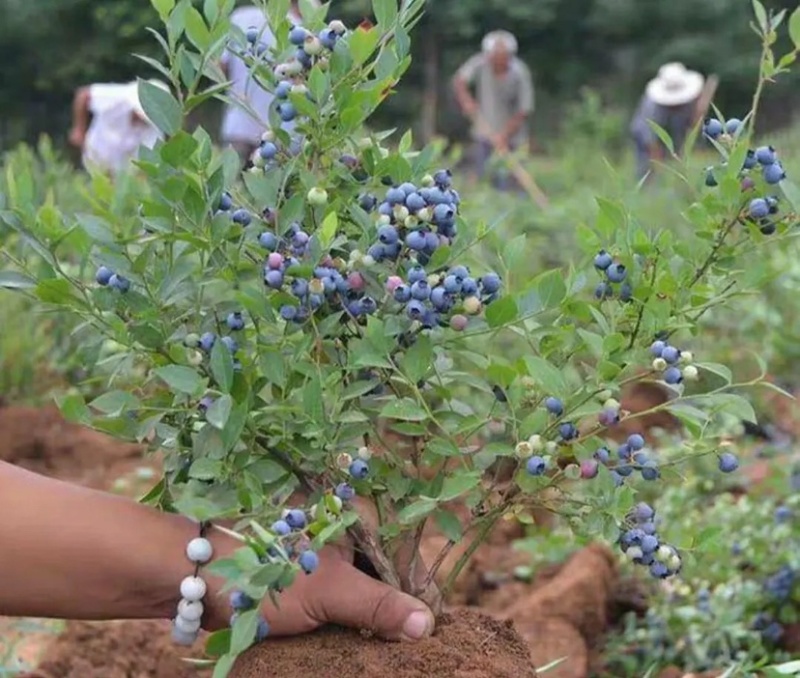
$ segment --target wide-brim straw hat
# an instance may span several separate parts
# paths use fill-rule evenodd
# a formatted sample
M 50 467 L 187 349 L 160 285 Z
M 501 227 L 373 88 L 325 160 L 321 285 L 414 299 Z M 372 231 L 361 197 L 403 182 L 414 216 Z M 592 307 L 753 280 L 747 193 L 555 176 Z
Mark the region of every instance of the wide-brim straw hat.
M 705 79 L 701 73 L 687 69 L 682 63 L 672 62 L 662 66 L 659 70 L 658 75 L 647 84 L 646 91 L 647 96 L 658 105 L 673 106 L 689 103 L 699 96 L 703 88 Z

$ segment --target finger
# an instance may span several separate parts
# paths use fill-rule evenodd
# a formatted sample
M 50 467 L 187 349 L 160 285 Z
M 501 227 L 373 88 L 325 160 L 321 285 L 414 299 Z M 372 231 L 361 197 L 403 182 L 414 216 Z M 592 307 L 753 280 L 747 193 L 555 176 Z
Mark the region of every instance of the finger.
M 363 630 L 368 630 L 388 640 L 417 641 L 433 633 L 435 621 L 431 610 L 421 601 L 365 574 L 342 560 L 333 567 L 334 573 L 328 572 L 328 583 L 319 587 L 318 595 L 312 602 L 315 608 L 309 611 L 322 623 L 332 623 Z M 329 581 L 336 581 L 336 586 L 330 586 Z

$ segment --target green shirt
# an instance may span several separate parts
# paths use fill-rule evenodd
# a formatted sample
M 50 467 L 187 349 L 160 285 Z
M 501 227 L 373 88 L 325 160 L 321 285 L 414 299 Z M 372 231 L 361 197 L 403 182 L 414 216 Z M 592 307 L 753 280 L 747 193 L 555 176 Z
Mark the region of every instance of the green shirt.
M 534 90 L 530 71 L 524 62 L 515 56 L 511 59 L 508 72 L 504 77 L 500 77 L 493 71 L 487 56 L 481 53 L 470 58 L 458 69 L 456 76 L 462 78 L 470 85 L 475 85 L 477 101 L 481 117 L 493 133 L 501 133 L 512 118 L 518 113 L 531 114 L 534 109 Z M 527 143 L 528 128 L 524 123 L 510 141 L 515 146 Z M 473 137 L 478 139 L 487 137 L 485 133 L 481 133 L 479 126 L 476 122 L 472 130 Z

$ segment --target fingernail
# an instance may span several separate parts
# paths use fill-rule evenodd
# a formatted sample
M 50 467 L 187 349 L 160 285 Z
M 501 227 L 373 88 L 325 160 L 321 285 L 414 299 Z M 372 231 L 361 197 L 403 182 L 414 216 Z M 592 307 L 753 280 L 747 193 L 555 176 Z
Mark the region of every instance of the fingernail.
M 424 611 L 416 611 L 408 616 L 403 626 L 403 634 L 406 639 L 416 641 L 428 635 L 433 625 L 433 621 L 430 614 Z

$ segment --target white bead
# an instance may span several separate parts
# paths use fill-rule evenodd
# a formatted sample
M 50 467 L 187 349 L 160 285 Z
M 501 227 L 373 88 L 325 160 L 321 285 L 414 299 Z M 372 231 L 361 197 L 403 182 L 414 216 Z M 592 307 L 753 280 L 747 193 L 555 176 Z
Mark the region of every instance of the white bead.
M 199 601 L 205 596 L 207 589 L 206 583 L 202 578 L 193 576 L 188 576 L 182 580 L 180 587 L 181 596 L 189 602 Z
M 179 603 L 177 609 L 178 615 L 184 619 L 190 621 L 201 620 L 204 610 L 203 602 L 182 599 Z
M 177 626 L 173 624 L 171 634 L 172 639 L 175 644 L 186 646 L 190 646 L 194 644 L 197 639 L 198 635 L 197 633 L 187 633 L 180 630 Z
M 201 623 L 198 619 L 193 621 L 185 619 L 181 616 L 177 616 L 174 620 L 174 626 L 181 631 L 188 634 L 195 634 L 199 631 Z
M 195 563 L 205 563 L 209 561 L 213 554 L 213 549 L 209 540 L 201 537 L 198 537 L 191 540 L 187 546 L 186 553 L 189 560 Z

